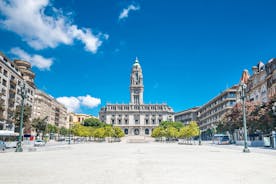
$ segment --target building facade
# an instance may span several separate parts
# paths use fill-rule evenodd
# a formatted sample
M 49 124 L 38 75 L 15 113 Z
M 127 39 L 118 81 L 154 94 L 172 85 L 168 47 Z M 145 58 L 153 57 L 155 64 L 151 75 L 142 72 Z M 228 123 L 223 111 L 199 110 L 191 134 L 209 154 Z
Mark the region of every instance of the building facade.
M 174 116 L 175 121 L 180 122 L 181 122 L 185 125 L 189 124 L 192 121 L 197 121 L 198 119 L 198 109 L 201 107 L 195 107 L 179 112 L 175 113 Z
M 3 106 L 2 104 L 3 111 L 1 112 L 1 116 L 0 125 L 2 129 L 8 129 L 12 128 L 11 124 L 16 106 L 21 106 L 21 92 L 25 93 L 25 104 L 31 107 L 33 106 L 35 86 L 34 81 L 35 74 L 31 70 L 31 65 L 29 62 L 21 60 L 16 60 L 12 61 L 6 57 L 3 53 L 0 52 L 0 89 Z
M 248 80 L 246 91 L 247 99 L 249 101 L 259 104 L 268 102 L 268 98 L 267 81 L 267 73 L 265 68 L 265 64 L 261 62 L 259 62 L 258 65 L 252 67 L 252 71 L 253 73 Z
M 264 62 L 259 62 L 257 65 L 252 67 L 252 75 L 249 77 L 247 85 L 246 92 L 247 100 L 256 104 L 259 104 L 266 103 L 272 99 L 276 94 L 276 59 L 274 58 L 269 60 L 267 64 L 262 63 Z
M 35 91 L 34 100 L 32 111 L 32 119 L 38 118 L 43 119 L 49 124 L 55 125 L 59 127 L 62 127 L 69 128 L 69 122 L 67 112 L 67 108 L 56 100 L 56 99 L 51 96 L 40 90 L 36 89 Z
M 98 118 L 91 115 L 85 114 L 74 113 L 72 112 L 70 113 L 69 114 L 69 122 L 71 125 L 74 124 L 79 123 L 83 123 L 85 119 L 94 118 Z
M 101 108 L 99 115 L 100 120 L 108 124 L 111 124 L 115 126 L 121 127 L 126 135 L 151 135 L 153 129 L 159 125 L 163 121 L 174 121 L 173 111 L 171 107 L 166 104 L 144 104 L 143 99 L 143 94 L 144 90 L 142 69 L 137 58 L 136 59 L 134 65 L 133 63 L 130 79 L 130 104 L 106 104 L 106 106 Z
M 237 100 L 238 89 L 238 85 L 234 85 L 234 86 L 228 89 L 227 89 L 217 96 L 202 106 L 197 110 L 198 112 L 198 123 L 200 127 L 200 129 L 204 131 L 210 128 L 210 129 L 216 126 L 218 122 L 220 122 L 223 117 L 228 110 L 232 108 L 236 104 Z
M 272 99 L 276 94 L 276 59 L 274 58 L 270 60 L 269 61 L 266 65 L 266 69 L 267 77 L 266 75 L 267 85 L 267 95 L 268 99 Z

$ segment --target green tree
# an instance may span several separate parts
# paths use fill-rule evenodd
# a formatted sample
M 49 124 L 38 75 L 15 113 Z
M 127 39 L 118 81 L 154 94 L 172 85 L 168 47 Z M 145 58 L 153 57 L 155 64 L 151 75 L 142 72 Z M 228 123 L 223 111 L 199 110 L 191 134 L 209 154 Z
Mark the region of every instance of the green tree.
M 159 126 L 165 128 L 163 129 L 167 129 L 169 127 L 173 127 L 179 130 L 179 129 L 183 127 L 183 123 L 181 122 L 174 122 L 165 121 L 161 122 Z
M 151 136 L 157 139 L 162 139 L 162 137 L 164 137 L 166 133 L 165 134 L 165 129 L 164 128 L 159 126 L 159 127 L 154 128 L 153 132 L 152 132 Z
M 105 137 L 114 137 L 115 136 L 115 132 L 113 128 L 114 127 L 108 126 L 107 126 L 103 129 L 105 129 Z
M 179 130 L 178 137 L 179 138 L 187 139 L 188 137 L 188 128 L 189 127 L 185 126 L 183 127 Z
M 30 106 L 29 105 L 25 105 L 24 108 L 23 117 L 23 121 L 24 133 L 26 133 L 30 134 L 31 132 L 31 122 L 30 117 L 31 119 L 31 113 L 32 111 Z M 16 128 L 16 129 L 19 133 L 20 120 L 21 110 L 21 106 L 17 105 L 14 114 L 14 121 Z
M 32 128 L 34 128 L 37 133 L 43 133 L 44 136 L 46 130 L 47 124 L 45 117 L 44 119 L 38 118 L 36 118 L 32 120 L 31 124 Z
M 46 132 L 49 133 L 58 133 L 58 129 L 59 130 L 57 126 L 56 125 L 48 124 L 47 123 Z
M 173 139 L 174 139 L 178 137 L 178 129 L 172 126 L 170 126 L 164 130 L 166 130 L 165 136 L 168 138 Z
M 113 127 L 114 131 L 114 137 L 116 138 L 120 138 L 125 136 L 124 132 L 123 131 L 120 127 Z
M 69 134 L 69 130 L 67 128 L 63 127 L 61 127 L 59 131 L 60 134 L 66 136 L 64 135 L 68 135 Z
M 103 127 L 106 125 L 98 119 L 96 118 L 87 118 L 89 119 L 85 119 L 83 123 L 84 126 L 101 127 Z
M 71 129 L 71 133 L 77 136 L 85 137 L 89 137 L 92 136 L 91 131 L 89 128 L 90 127 L 86 127 L 84 126 L 79 124 L 75 124 Z
M 104 140 L 102 139 L 105 138 L 105 129 L 103 128 L 97 128 L 94 132 L 94 137 L 100 140 Z
M 191 136 L 189 137 L 194 137 L 199 135 L 200 131 L 199 127 L 196 121 L 192 121 L 187 125 L 188 127 L 189 133 L 187 134 Z

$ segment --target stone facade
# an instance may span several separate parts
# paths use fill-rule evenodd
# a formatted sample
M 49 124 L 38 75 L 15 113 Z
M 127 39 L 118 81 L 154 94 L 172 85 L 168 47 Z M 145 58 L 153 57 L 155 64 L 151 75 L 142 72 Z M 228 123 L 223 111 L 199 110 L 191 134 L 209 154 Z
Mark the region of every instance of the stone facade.
M 260 104 L 260 103 L 264 103 L 268 102 L 267 83 L 266 76 L 267 78 L 267 72 L 266 72 L 264 63 L 260 62 L 259 62 L 257 66 L 253 66 L 252 69 L 253 74 L 250 77 L 248 81 L 246 90 L 247 100 L 253 102 Z
M 276 58 L 272 59 L 267 63 L 266 67 L 267 77 L 266 76 L 267 84 L 267 93 L 268 99 L 272 99 L 276 94 L 276 59 L 274 59 Z
M 257 104 L 260 104 L 265 103 L 271 100 L 276 94 L 276 59 L 274 58 L 270 60 L 269 60 L 267 64 L 260 62 L 255 66 L 252 67 L 252 74 L 248 80 L 246 92 L 247 100 L 253 102 Z
M 139 63 L 137 57 L 134 64 L 133 63 L 130 79 L 130 104 L 108 104 L 104 107 L 101 108 L 99 115 L 100 120 L 108 124 L 112 124 L 122 128 L 126 135 L 151 135 L 153 129 L 158 126 L 161 121 L 174 121 L 173 111 L 171 107 L 166 104 L 144 104 L 143 99 L 143 94 L 144 90 L 142 69 Z
M 85 119 L 94 118 L 98 118 L 91 115 L 85 114 L 80 114 L 71 112 L 71 113 L 68 114 L 69 118 L 69 122 L 71 125 L 77 123 L 83 123 Z
M 189 124 L 192 121 L 197 121 L 198 114 L 197 110 L 201 107 L 193 107 L 195 108 L 191 108 L 180 112 L 175 113 L 174 116 L 175 121 L 181 122 L 185 125 Z
M 54 98 L 51 96 L 40 90 L 36 89 L 35 91 L 34 102 L 32 112 L 32 119 L 36 118 L 40 118 L 42 119 L 46 118 L 47 123 L 50 124 L 55 125 L 59 127 L 64 127 L 69 128 L 69 122 L 66 107 L 60 103 Z

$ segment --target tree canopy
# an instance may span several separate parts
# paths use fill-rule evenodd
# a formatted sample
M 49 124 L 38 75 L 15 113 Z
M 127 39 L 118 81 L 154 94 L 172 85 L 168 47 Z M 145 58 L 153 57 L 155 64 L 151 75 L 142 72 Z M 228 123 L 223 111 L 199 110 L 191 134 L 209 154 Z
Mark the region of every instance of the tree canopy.
M 276 97 L 273 97 L 272 100 L 267 103 L 260 104 L 256 104 L 252 102 L 246 102 L 246 111 L 247 125 L 249 133 L 249 134 L 253 134 L 256 132 L 261 132 L 265 134 L 268 133 L 276 129 L 276 118 L 274 114 L 272 109 L 273 105 L 276 100 Z M 228 131 L 232 134 L 237 129 L 241 129 L 243 126 L 242 122 L 243 122 L 242 108 L 242 104 L 241 103 L 237 103 L 233 108 L 229 110 L 218 125 L 216 130 L 220 133 L 224 133 Z
M 95 118 L 87 118 L 89 119 L 85 119 L 83 123 L 84 126 L 99 127 L 104 127 L 105 125 L 105 123 L 101 122 L 99 119 Z
M 172 139 L 177 138 L 182 138 L 189 139 L 191 138 L 199 135 L 199 128 L 196 122 L 194 120 L 187 125 L 184 126 L 181 122 L 161 122 L 159 126 L 154 129 L 152 133 L 152 137 L 157 138 L 165 137 L 168 138 Z

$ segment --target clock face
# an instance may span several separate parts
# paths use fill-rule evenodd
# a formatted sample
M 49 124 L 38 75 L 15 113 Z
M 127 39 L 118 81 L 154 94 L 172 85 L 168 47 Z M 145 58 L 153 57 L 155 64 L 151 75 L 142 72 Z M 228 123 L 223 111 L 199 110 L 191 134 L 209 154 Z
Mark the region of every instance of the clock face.
M 136 94 L 139 94 L 139 90 L 134 90 L 135 95 Z

